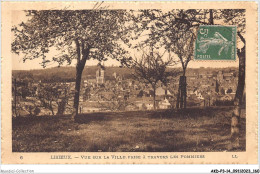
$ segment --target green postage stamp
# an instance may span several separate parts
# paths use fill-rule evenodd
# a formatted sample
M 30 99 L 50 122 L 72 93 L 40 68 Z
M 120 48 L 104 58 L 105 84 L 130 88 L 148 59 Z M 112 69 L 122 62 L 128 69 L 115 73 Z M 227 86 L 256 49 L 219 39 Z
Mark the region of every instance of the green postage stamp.
M 236 26 L 230 26 L 208 25 L 201 25 L 199 28 L 197 37 L 195 45 L 195 60 L 235 60 L 236 58 Z

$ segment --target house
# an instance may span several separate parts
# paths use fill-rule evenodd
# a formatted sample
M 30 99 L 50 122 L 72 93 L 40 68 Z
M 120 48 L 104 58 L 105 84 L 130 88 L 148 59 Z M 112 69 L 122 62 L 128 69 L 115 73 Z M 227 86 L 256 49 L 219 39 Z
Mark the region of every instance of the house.
M 117 73 L 115 72 L 111 75 L 116 79 L 117 79 Z
M 162 87 L 158 87 L 160 88 L 157 88 L 155 93 L 157 97 L 158 96 L 162 96 L 165 95 L 165 89 L 162 88 Z
M 231 94 L 227 94 L 221 97 L 220 100 L 229 100 L 229 101 L 234 99 L 235 95 L 235 93 Z
M 134 105 L 129 105 L 125 107 L 126 112 L 127 111 L 131 111 L 138 110 L 140 108 L 138 106 Z
M 198 99 L 203 100 L 204 100 L 204 98 L 200 92 L 198 92 L 197 95 Z
M 146 103 L 145 106 L 147 109 L 148 110 L 152 110 L 154 108 L 153 104 L 149 103 Z
M 165 98 L 164 100 L 159 102 L 159 105 L 158 105 L 160 109 L 167 109 L 171 108 L 171 105 L 169 101 L 167 101 L 169 100 Z
M 187 80 L 190 84 L 193 80 L 194 81 L 199 77 L 196 75 L 191 75 L 187 76 Z
M 149 100 L 145 100 L 141 101 L 136 101 L 135 104 L 139 109 L 140 110 L 152 110 L 154 108 L 153 105 L 153 101 Z
M 100 108 L 90 107 L 82 107 L 82 113 L 96 112 L 99 112 L 100 110 Z
M 156 96 L 163 96 L 168 95 L 172 95 L 170 91 L 161 87 L 159 87 L 157 88 L 155 94 L 156 92 Z
M 223 77 L 227 82 L 231 80 L 233 77 L 233 73 L 223 73 Z

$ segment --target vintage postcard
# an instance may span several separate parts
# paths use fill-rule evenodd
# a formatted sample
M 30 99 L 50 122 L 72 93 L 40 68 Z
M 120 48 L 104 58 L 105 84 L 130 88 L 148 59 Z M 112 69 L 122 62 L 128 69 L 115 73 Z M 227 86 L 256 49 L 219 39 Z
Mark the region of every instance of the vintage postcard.
M 257 4 L 253 2 L 222 2 L 2 2 L 2 74 L 1 157 L 3 164 L 258 164 L 258 104 L 257 100 L 258 88 L 258 46 Z

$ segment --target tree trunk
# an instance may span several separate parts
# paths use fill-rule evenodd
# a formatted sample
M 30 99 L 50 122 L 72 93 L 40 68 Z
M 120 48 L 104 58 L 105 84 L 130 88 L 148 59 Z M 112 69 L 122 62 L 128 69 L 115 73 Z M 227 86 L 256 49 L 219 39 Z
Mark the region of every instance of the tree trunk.
M 239 65 L 238 83 L 237 89 L 235 97 L 235 99 L 238 99 L 241 105 L 242 103 L 243 94 L 245 83 L 245 48 L 242 48 L 241 51 L 238 51 Z
M 185 110 L 186 108 L 186 103 L 187 93 L 187 89 L 186 76 L 183 76 L 183 106 Z
M 78 114 L 79 99 L 80 91 L 80 87 L 82 74 L 84 67 L 85 66 L 79 66 L 81 65 L 77 64 L 76 71 L 76 78 L 75 89 L 74 100 L 73 111 L 72 118 L 75 119 L 75 118 Z
M 16 77 L 14 80 L 15 89 L 13 90 L 15 90 L 14 93 L 14 110 L 15 114 L 14 114 L 17 118 L 17 108 L 16 110 L 17 106 L 17 96 L 16 98 L 17 94 L 17 86 Z
M 58 104 L 58 108 L 57 115 L 63 115 L 65 111 L 67 101 L 66 103 L 66 99 L 62 99 L 62 101 L 57 103 Z
M 183 109 L 183 104 L 184 100 L 182 99 L 184 99 L 183 90 L 183 84 L 184 86 L 183 81 L 183 76 L 181 76 L 180 79 L 180 84 L 181 82 L 180 89 L 180 108 Z
M 237 51 L 237 53 L 239 60 L 239 67 L 238 84 L 236 93 L 234 101 L 234 107 L 232 115 L 231 126 L 231 143 L 232 149 L 236 149 L 239 148 L 240 144 L 239 143 L 239 138 L 240 120 L 241 108 L 243 101 L 243 97 L 245 82 L 245 58 L 246 60 L 245 53 L 245 45 L 242 49 Z
M 153 97 L 154 103 L 154 110 L 156 110 L 156 87 L 153 87 L 153 91 L 154 95 Z
M 52 115 L 54 116 L 55 115 L 53 109 L 51 108 Z
M 181 108 L 186 108 L 186 101 L 187 93 L 186 89 L 187 85 L 186 83 L 186 79 L 185 72 L 183 76 L 180 76 L 179 83 L 179 87 L 177 97 L 177 103 L 176 105 L 177 109 L 179 108 L 183 109 Z
M 210 25 L 214 25 L 213 11 L 211 8 L 209 11 L 209 16 L 210 14 L 209 19 L 209 23 Z
M 73 120 L 76 121 L 75 119 L 78 114 L 79 99 L 80 93 L 80 88 L 82 73 L 83 71 L 90 52 L 90 47 L 87 45 L 86 47 L 86 43 L 83 41 L 79 42 L 79 41 L 77 38 L 75 41 L 77 53 L 77 57 L 76 74 L 76 79 L 75 88 L 74 101 L 72 117 Z
M 235 99 L 234 103 L 234 107 L 232 115 L 231 124 L 231 141 L 232 149 L 235 149 L 239 147 L 239 128 L 240 116 L 241 110 L 240 106 L 239 101 L 238 99 Z
M 179 79 L 179 86 L 177 95 L 176 108 L 179 109 L 180 103 L 180 95 L 181 83 L 181 79 Z
M 50 101 L 49 106 L 53 116 L 55 115 L 53 109 L 52 105 L 52 101 Z

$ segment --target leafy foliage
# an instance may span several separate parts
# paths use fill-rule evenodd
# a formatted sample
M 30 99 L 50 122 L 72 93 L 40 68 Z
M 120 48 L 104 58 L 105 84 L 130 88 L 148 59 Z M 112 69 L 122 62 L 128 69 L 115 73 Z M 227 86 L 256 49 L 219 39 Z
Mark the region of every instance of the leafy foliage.
M 134 67 L 135 72 L 134 76 L 140 81 L 144 83 L 149 84 L 151 85 L 153 89 L 154 103 L 154 110 L 155 108 L 155 93 L 157 85 L 160 81 L 166 86 L 169 79 L 169 77 L 175 76 L 177 72 L 173 71 L 167 71 L 167 67 L 175 64 L 176 62 L 174 61 L 169 52 L 169 56 L 166 60 L 162 58 L 164 55 L 159 53 L 157 50 L 157 52 L 153 50 L 153 46 L 150 54 L 147 54 L 143 49 L 143 53 L 140 58 L 136 58 L 134 61 L 133 69 Z
M 42 66 L 44 67 L 51 61 L 57 62 L 61 65 L 66 62 L 70 65 L 73 59 L 82 59 L 85 53 L 89 51 L 89 56 L 85 59 L 96 59 L 103 62 L 109 58 L 117 59 L 122 62 L 126 62 L 125 57 L 126 51 L 120 47 L 120 43 L 118 41 L 123 33 L 123 24 L 127 17 L 126 15 L 126 11 L 122 10 L 42 10 L 40 11 L 30 10 L 25 12 L 29 19 L 26 23 L 22 22 L 19 26 L 15 26 L 11 29 L 14 32 L 15 38 L 12 44 L 12 52 L 19 54 L 24 54 L 24 61 L 42 57 Z M 47 54 L 50 52 L 51 48 L 55 48 L 60 53 L 49 60 L 46 59 Z
M 65 110 L 65 107 L 68 102 L 69 97 L 68 88 L 66 85 L 62 84 L 56 85 L 58 84 L 52 83 L 50 84 L 39 84 L 38 96 L 37 96 L 41 103 L 41 106 L 45 108 L 50 110 L 52 113 L 53 116 L 54 114 L 54 102 L 57 106 L 58 110 L 57 114 L 63 114 Z
M 175 62 L 171 59 L 170 55 L 167 60 L 163 60 L 163 56 L 158 52 L 154 52 L 153 50 L 150 55 L 145 52 L 144 51 L 142 55 L 140 58 L 136 58 L 135 61 L 134 65 L 133 65 L 135 72 L 134 76 L 140 81 L 151 84 L 153 88 L 155 88 L 157 83 L 160 81 L 166 85 L 168 77 L 173 75 L 172 71 L 167 71 L 167 67 L 174 64 Z

